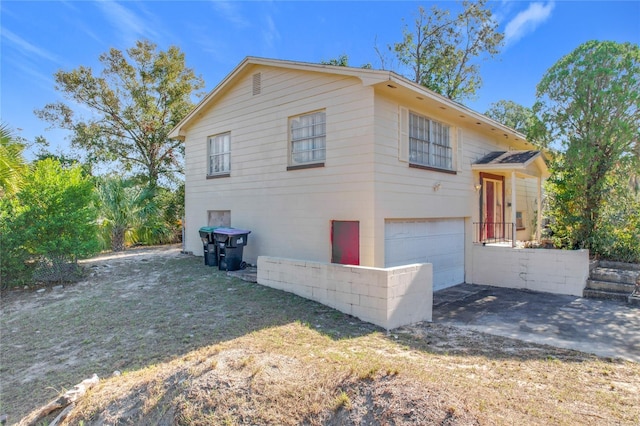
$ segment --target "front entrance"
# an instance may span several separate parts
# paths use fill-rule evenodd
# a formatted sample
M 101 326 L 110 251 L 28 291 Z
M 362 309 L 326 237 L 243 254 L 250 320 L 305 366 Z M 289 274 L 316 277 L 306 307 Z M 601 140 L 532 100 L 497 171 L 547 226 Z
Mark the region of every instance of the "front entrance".
M 504 177 L 485 173 L 480 173 L 482 188 L 482 194 L 480 206 L 480 216 L 483 224 L 482 229 L 482 239 L 500 239 L 504 237 L 505 224 L 504 221 Z

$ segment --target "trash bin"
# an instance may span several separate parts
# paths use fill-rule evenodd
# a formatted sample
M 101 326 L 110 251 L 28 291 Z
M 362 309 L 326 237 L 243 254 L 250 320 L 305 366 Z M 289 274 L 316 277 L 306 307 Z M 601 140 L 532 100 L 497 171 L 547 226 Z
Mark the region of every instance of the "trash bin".
M 243 251 L 243 247 L 247 244 L 248 236 L 251 231 L 241 229 L 229 228 L 217 228 L 213 233 L 218 259 L 218 266 L 220 270 L 233 271 L 242 269 L 247 265 L 242 261 Z
M 204 260 L 204 264 L 208 266 L 218 266 L 218 261 L 217 248 L 214 239 L 213 233 L 219 227 L 201 227 L 199 230 L 200 237 L 203 242 Z

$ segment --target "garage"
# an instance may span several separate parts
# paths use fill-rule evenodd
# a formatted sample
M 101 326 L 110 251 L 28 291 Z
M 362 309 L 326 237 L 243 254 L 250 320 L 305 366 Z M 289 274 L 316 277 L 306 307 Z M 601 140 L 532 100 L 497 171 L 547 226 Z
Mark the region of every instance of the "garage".
M 464 218 L 452 218 L 450 219 L 385 220 L 385 266 L 389 267 L 415 263 L 433 263 L 434 291 L 453 286 L 464 282 Z

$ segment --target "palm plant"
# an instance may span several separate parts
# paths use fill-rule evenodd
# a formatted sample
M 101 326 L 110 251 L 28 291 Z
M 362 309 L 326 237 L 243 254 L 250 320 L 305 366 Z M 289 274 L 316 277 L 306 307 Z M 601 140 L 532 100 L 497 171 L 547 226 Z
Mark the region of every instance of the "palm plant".
M 16 139 L 8 125 L 4 124 L 0 124 L 0 198 L 6 194 L 14 194 L 19 190 L 23 176 L 28 172 L 28 166 L 24 159 L 22 154 L 25 146 Z
M 119 177 L 108 177 L 98 184 L 97 189 L 100 202 L 100 219 L 102 227 L 109 233 L 112 251 L 124 251 L 127 242 L 132 243 L 132 231 L 143 224 L 147 218 L 157 214 L 157 207 L 153 200 L 154 191 L 140 186 Z

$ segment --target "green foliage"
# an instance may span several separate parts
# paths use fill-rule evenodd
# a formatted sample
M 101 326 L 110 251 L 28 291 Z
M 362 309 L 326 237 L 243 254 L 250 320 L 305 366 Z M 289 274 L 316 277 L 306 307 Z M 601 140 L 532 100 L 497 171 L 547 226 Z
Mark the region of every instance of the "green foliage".
M 414 81 L 453 100 L 472 99 L 482 84 L 478 59 L 496 56 L 503 43 L 504 35 L 498 32 L 498 25 L 487 6 L 487 0 L 462 1 L 462 11 L 452 17 L 450 11 L 433 6 L 429 12 L 420 7 L 412 29 L 405 25 L 403 32 L 403 40 L 389 47 L 402 65 L 411 69 Z
M 105 240 L 110 241 L 112 251 L 121 251 L 125 249 L 126 245 L 134 242 L 132 232 L 134 228 L 142 226 L 146 218 L 157 214 L 153 201 L 154 191 L 137 184 L 133 181 L 124 179 L 120 177 L 108 177 L 99 182 L 97 189 L 99 201 L 100 218 L 101 228 L 106 234 Z
M 147 41 L 139 41 L 125 53 L 114 48 L 101 55 L 99 59 L 103 67 L 102 74 L 96 75 L 90 67 L 81 66 L 71 71 L 58 71 L 55 75 L 56 87 L 72 102 L 89 109 L 92 114 L 89 118 L 78 117 L 70 106 L 61 102 L 46 105 L 42 110 L 36 111 L 39 117 L 73 132 L 73 145 L 85 149 L 93 161 L 104 162 L 117 162 L 123 170 L 143 177 L 149 186 L 155 186 L 161 177 L 173 179 L 176 173 L 181 173 L 183 148 L 182 142 L 168 139 L 168 133 L 193 107 L 191 96 L 204 86 L 204 81 L 186 66 L 184 53 L 174 46 L 165 51 L 157 51 L 157 45 Z
M 326 61 L 324 60 L 320 62 L 320 63 L 324 65 L 341 66 L 345 67 L 349 66 L 348 61 L 348 55 L 344 54 L 340 54 L 337 58 L 333 58 Z
M 548 144 L 548 140 L 544 126 L 538 119 L 534 113 L 532 108 L 525 107 L 513 101 L 507 100 L 502 100 L 491 104 L 489 109 L 485 113 L 485 115 L 517 131 L 526 136 L 528 141 L 540 147 L 546 147 Z
M 103 240 L 108 243 L 113 251 L 122 251 L 128 246 L 139 244 L 147 245 L 173 243 L 180 240 L 181 235 L 181 219 L 184 214 L 184 183 L 175 191 L 160 187 L 152 188 L 146 187 L 134 180 L 129 180 L 118 177 L 105 177 L 98 185 L 98 192 L 100 211 L 100 220 Z
M 634 182 L 640 168 L 640 150 L 638 146 L 640 135 L 640 46 L 624 43 L 590 41 L 580 46 L 549 69 L 538 86 L 538 100 L 533 109 L 540 121 L 545 123 L 550 138 L 562 145 L 562 153 L 555 158 L 551 167 L 553 175 L 548 184 L 549 198 L 549 213 L 553 220 L 552 225 L 556 242 L 563 247 L 591 249 L 593 253 L 607 257 L 636 256 L 640 236 L 637 225 L 639 213 L 637 198 L 630 183 Z
M 95 200 L 92 180 L 87 178 L 80 165 L 64 168 L 60 163 L 52 159 L 35 162 L 32 172 L 25 176 L 23 187 L 15 196 L 2 201 L 2 212 L 0 216 L 0 232 L 2 236 L 2 262 L 0 274 L 11 282 L 20 278 L 26 269 L 25 260 L 43 258 L 63 262 L 75 262 L 78 258 L 92 255 L 98 252 L 99 246 L 97 235 Z
M 9 195 L 16 193 L 20 187 L 24 176 L 28 171 L 28 167 L 23 157 L 23 152 L 25 147 L 13 134 L 10 128 L 5 124 L 0 124 L 0 198 L 6 194 Z

